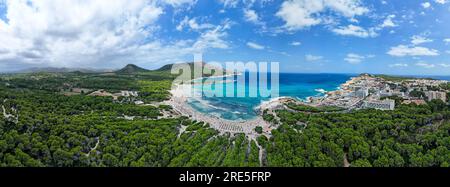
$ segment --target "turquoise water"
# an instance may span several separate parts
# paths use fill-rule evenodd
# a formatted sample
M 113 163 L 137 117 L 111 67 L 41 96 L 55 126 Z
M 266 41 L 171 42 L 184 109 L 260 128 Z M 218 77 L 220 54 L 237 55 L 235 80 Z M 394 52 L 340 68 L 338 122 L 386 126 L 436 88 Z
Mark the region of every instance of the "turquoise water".
M 247 75 L 247 84 L 242 85 L 237 82 L 232 82 L 224 83 L 224 96 L 228 90 L 229 93 L 231 91 L 225 87 L 235 86 L 233 97 L 211 97 L 191 98 L 188 103 L 196 110 L 205 114 L 206 115 L 211 115 L 230 120 L 248 120 L 256 117 L 257 115 L 254 109 L 264 101 L 272 99 L 271 97 L 249 97 L 249 88 L 248 79 Z M 330 91 L 337 90 L 340 85 L 348 80 L 355 75 L 341 74 L 295 74 L 283 73 L 279 75 L 279 97 L 287 96 L 299 99 L 304 99 L 313 96 L 323 96 L 323 92 L 320 90 Z M 214 92 L 215 88 L 214 86 L 203 86 L 203 93 L 207 93 Z M 202 92 L 202 86 L 196 86 L 195 91 Z M 237 97 L 238 93 L 245 93 L 246 97 Z M 269 88 L 271 88 L 270 81 L 268 82 Z

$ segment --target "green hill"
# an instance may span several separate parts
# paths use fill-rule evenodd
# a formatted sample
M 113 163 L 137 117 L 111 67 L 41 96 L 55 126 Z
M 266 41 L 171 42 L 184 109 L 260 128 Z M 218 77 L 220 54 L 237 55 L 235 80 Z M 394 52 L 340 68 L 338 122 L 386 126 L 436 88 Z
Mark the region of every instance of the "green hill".
M 149 70 L 142 68 L 133 64 L 129 64 L 127 65 L 123 68 L 115 72 L 115 73 L 120 74 L 133 74 L 138 73 L 149 72 Z
M 168 64 L 154 71 L 163 72 L 170 72 L 175 64 Z M 211 70 L 212 70 L 213 73 L 215 68 L 211 67 L 213 66 L 206 63 L 202 62 L 202 65 L 204 69 L 204 71 Z M 193 75 L 194 63 L 192 62 L 188 63 L 184 63 L 188 65 L 192 71 L 192 75 Z M 222 68 L 220 68 L 218 69 L 223 71 L 223 74 L 225 74 L 228 72 Z M 209 77 L 207 76 L 211 76 L 211 74 L 206 74 L 205 72 L 204 76 Z
M 154 71 L 171 71 L 172 67 L 177 64 L 168 64 Z M 191 63 L 184 63 L 182 64 L 186 64 L 190 66 L 191 70 L 194 68 L 194 62 L 189 62 Z M 208 65 L 206 63 L 202 62 L 202 66 Z

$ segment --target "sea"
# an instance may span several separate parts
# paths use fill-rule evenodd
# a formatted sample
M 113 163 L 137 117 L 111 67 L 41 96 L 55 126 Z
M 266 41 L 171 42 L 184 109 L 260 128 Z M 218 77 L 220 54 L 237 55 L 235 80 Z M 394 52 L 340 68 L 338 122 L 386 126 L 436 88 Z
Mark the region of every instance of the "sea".
M 245 84 L 238 82 L 240 81 L 228 82 L 224 81 L 227 78 L 221 77 L 210 79 L 209 80 L 223 81 L 223 94 L 226 95 L 230 90 L 225 88 L 235 86 L 232 90 L 234 97 L 207 97 L 205 93 L 210 93 L 216 90 L 215 86 L 209 85 L 198 85 L 193 88 L 198 93 L 203 94 L 202 97 L 195 97 L 188 99 L 188 104 L 196 110 L 206 115 L 210 115 L 224 119 L 242 121 L 254 119 L 258 114 L 255 109 L 263 102 L 273 99 L 274 97 L 262 97 L 259 95 L 256 97 L 251 97 L 249 93 L 250 88 L 249 79 L 249 73 L 245 73 Z M 287 73 L 279 73 L 279 93 L 276 97 L 289 97 L 304 100 L 310 97 L 317 97 L 324 96 L 326 91 L 334 91 L 340 89 L 339 86 L 354 77 L 359 75 L 357 74 L 309 74 Z M 450 76 L 413 76 L 420 78 L 430 78 L 450 81 Z M 238 97 L 238 92 L 243 92 L 245 96 L 243 97 Z M 269 79 L 267 84 L 270 90 L 272 81 Z M 237 80 L 243 74 L 233 77 Z M 200 80 L 205 81 L 206 79 Z
M 210 115 L 229 120 L 250 120 L 258 116 L 255 108 L 263 102 L 273 99 L 274 97 L 263 97 L 259 94 L 255 97 L 250 94 L 250 89 L 256 89 L 249 84 L 249 76 L 248 72 L 245 76 L 245 84 L 238 81 L 230 82 L 223 81 L 223 95 L 226 96 L 230 89 L 225 89 L 234 86 L 234 89 L 230 90 L 234 92 L 233 97 L 207 97 L 208 93 L 214 92 L 217 89 L 212 85 L 198 85 L 193 88 L 198 93 L 203 93 L 202 97 L 195 97 L 188 99 L 188 104 L 196 110 L 206 115 Z M 302 100 L 312 96 L 324 96 L 326 91 L 331 91 L 338 90 L 340 85 L 346 82 L 352 77 L 357 76 L 356 74 L 307 74 L 279 73 L 279 94 L 274 96 L 277 97 L 290 97 Z M 272 81 L 270 79 L 266 82 L 270 90 L 272 87 Z M 221 77 L 219 78 L 212 78 L 217 81 L 227 80 Z M 245 97 L 238 97 L 239 92 Z M 235 80 L 240 79 L 236 75 Z M 270 74 L 267 78 L 271 78 Z

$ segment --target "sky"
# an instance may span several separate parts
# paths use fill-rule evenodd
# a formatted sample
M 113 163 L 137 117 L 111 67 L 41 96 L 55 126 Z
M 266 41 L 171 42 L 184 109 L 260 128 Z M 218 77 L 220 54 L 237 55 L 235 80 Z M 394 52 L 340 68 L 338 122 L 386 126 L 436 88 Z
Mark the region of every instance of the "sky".
M 281 72 L 318 73 L 374 73 L 408 75 L 450 75 L 450 0 L 196 0 L 4 0 L 0 0 L 0 71 L 11 71 L 33 67 L 112 68 L 119 68 L 127 64 L 134 64 L 150 69 L 155 69 L 165 64 L 193 61 L 193 54 L 203 53 L 203 61 L 224 63 L 230 61 L 251 62 L 279 62 Z

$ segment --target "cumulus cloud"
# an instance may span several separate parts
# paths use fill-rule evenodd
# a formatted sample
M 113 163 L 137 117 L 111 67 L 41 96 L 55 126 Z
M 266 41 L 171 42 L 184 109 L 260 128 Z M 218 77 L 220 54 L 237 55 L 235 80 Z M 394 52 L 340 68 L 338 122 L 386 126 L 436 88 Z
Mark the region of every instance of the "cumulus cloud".
M 372 37 L 376 37 L 377 35 L 377 34 L 373 29 L 369 29 L 367 30 L 361 27 L 350 24 L 351 25 L 346 26 L 342 26 L 337 28 L 332 29 L 333 32 L 340 35 L 349 36 L 354 36 L 363 38 Z
M 434 49 L 430 49 L 425 47 L 421 47 L 415 46 L 412 47 L 404 45 L 398 45 L 400 46 L 391 47 L 391 49 L 386 53 L 392 56 L 400 57 L 409 56 L 438 56 L 439 54 L 439 52 L 438 51 Z
M 393 15 L 388 15 L 390 16 L 387 16 L 385 20 L 383 22 L 380 27 L 382 28 L 389 27 L 394 27 L 398 26 L 393 22 L 393 19 L 397 16 Z
M 317 25 L 324 22 L 326 21 L 318 15 L 327 11 L 331 11 L 345 17 L 349 19 L 354 18 L 352 17 L 363 15 L 369 12 L 369 9 L 363 6 L 360 0 L 317 0 L 313 1 L 307 0 L 288 0 L 283 2 L 280 9 L 280 10 L 275 14 L 285 22 L 284 28 L 293 31 L 298 30 Z
M 427 2 L 425 2 L 421 4 L 422 7 L 426 9 L 430 8 L 431 7 L 431 3 Z
M 264 50 L 265 48 L 265 47 L 259 44 L 252 42 L 247 42 L 247 46 L 253 49 L 260 50 Z
M 223 39 L 227 36 L 226 32 L 229 28 L 229 24 L 224 24 L 206 27 L 194 22 L 189 23 L 192 28 L 204 28 L 197 39 L 189 40 L 163 41 L 154 34 L 159 31 L 158 20 L 164 14 L 166 6 L 177 6 L 194 3 L 196 1 L 182 0 L 138 0 L 128 1 L 124 0 L 92 1 L 58 0 L 6 0 L 8 22 L 0 20 L 0 63 L 9 62 L 28 64 L 41 64 L 49 66 L 95 66 L 117 66 L 127 63 L 133 63 L 155 67 L 146 63 L 157 64 L 172 63 L 186 55 L 212 48 L 218 48 L 223 49 L 228 47 L 227 42 Z
M 0 20 L 0 44 L 0 48 L 9 50 L 11 57 L 21 61 L 28 61 L 32 63 L 48 61 L 50 63 L 61 63 L 76 60 L 83 60 L 78 58 L 84 56 L 95 58 L 95 56 L 108 55 L 106 51 L 116 51 L 119 56 L 131 48 L 138 48 L 141 46 L 132 46 L 136 39 L 151 36 L 155 27 L 148 27 L 148 29 L 142 29 L 147 25 L 152 25 L 159 17 L 163 13 L 163 9 L 154 3 L 148 4 L 144 1 L 134 1 L 130 3 L 125 1 L 72 1 L 64 0 L 58 1 L 40 0 L 32 0 L 28 1 L 22 0 L 10 0 L 6 2 L 8 9 L 7 16 L 9 21 L 6 23 Z M 129 19 L 120 19 L 126 15 Z

